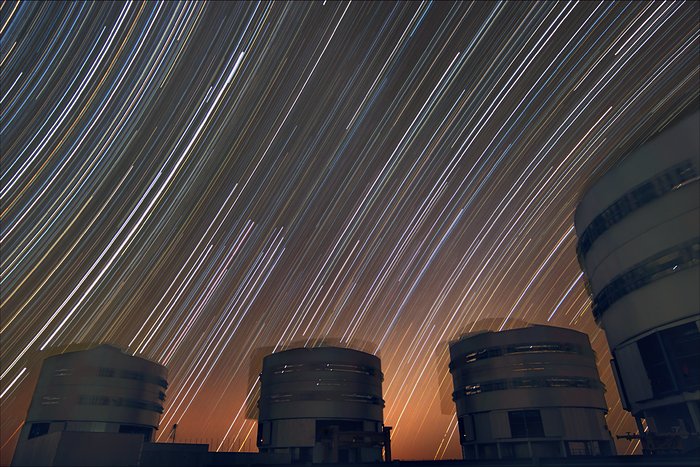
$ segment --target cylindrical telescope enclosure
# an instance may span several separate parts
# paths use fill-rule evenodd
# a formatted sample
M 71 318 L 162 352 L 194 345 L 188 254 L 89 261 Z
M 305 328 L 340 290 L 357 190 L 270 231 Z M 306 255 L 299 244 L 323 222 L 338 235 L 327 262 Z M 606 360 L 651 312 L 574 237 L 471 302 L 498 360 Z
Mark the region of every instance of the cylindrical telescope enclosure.
M 666 129 L 628 155 L 587 190 L 576 210 L 575 225 L 578 238 L 577 252 L 592 300 L 592 310 L 597 323 L 604 329 L 613 358 L 612 365 L 624 407 L 636 417 L 647 453 L 689 452 L 700 448 L 700 292 L 700 137 L 700 112 L 696 110 L 681 117 Z
M 107 345 L 101 345 L 88 350 L 66 353 L 46 358 L 43 363 L 24 427 L 20 435 L 17 450 L 21 450 L 24 441 L 57 431 L 135 433 L 143 434 L 145 441 L 151 440 L 153 432 L 158 426 L 167 387 L 165 367 L 145 359 L 125 354 L 118 348 Z
M 547 326 L 532 326 L 524 328 L 495 332 L 471 333 L 450 344 L 451 370 L 455 389 L 453 395 L 456 406 L 462 451 L 465 459 L 494 459 L 544 457 L 565 457 L 579 455 L 614 455 L 614 445 L 605 421 L 607 407 L 592 348 L 586 335 L 569 329 Z
M 259 402 L 258 445 L 260 452 L 289 453 L 293 462 L 375 462 L 381 460 L 383 441 L 383 421 L 382 376 L 380 359 L 373 355 L 351 349 L 332 347 L 290 349 L 264 357 L 261 378 L 261 394 Z

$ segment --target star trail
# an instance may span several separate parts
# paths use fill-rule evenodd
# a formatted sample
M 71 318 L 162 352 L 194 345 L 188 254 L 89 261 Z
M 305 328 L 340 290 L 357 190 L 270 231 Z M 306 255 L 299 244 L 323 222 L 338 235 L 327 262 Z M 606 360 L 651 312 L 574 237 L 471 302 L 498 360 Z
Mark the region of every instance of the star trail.
M 255 359 L 260 350 L 331 343 L 376 353 L 382 358 L 386 425 L 393 426 L 393 457 L 407 459 L 460 458 L 453 405 L 445 404 L 447 342 L 479 325 L 495 330 L 517 327 L 524 321 L 575 328 L 590 335 L 606 390 L 612 435 L 635 430 L 634 421 L 622 410 L 610 368 L 607 341 L 593 320 L 575 250 L 573 213 L 584 188 L 623 155 L 699 100 L 700 5 L 695 2 L 245 2 L 4 2 L 1 7 L 0 109 L 2 225 L 1 406 L 2 464 L 9 463 L 42 358 L 72 346 L 109 342 L 168 366 L 170 384 L 158 439 L 165 442 L 171 425 L 177 422 L 179 440 L 208 442 L 219 451 L 255 450 L 256 421 L 247 417 L 256 400 Z M 634 453 L 635 443 L 618 443 L 620 453 Z

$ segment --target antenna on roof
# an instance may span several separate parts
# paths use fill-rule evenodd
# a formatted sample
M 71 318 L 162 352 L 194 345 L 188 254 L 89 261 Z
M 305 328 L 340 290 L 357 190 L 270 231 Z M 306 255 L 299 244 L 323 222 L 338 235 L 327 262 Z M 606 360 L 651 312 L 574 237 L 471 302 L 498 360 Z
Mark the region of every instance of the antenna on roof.
M 175 424 L 173 424 L 171 431 L 168 438 L 173 443 L 175 443 L 176 437 L 176 431 L 178 426 L 177 423 Z

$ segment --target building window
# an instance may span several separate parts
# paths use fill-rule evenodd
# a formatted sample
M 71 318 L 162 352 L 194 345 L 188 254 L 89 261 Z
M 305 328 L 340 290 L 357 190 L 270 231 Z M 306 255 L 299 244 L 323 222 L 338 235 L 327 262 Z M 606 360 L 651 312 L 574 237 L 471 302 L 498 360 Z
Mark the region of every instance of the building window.
M 32 423 L 28 436 L 28 439 L 30 439 L 44 435 L 49 432 L 50 423 Z
M 543 437 L 544 433 L 540 410 L 523 410 L 521 411 L 509 411 L 508 413 L 511 432 L 511 438 Z
M 452 371 L 467 364 L 482 360 L 511 354 L 534 353 L 561 353 L 586 354 L 585 348 L 569 343 L 544 342 L 546 343 L 537 343 L 517 345 L 512 345 L 505 347 L 492 347 L 470 352 L 458 359 L 456 359 L 450 363 L 450 370 Z
M 463 390 L 458 390 L 453 393 L 453 401 L 466 397 L 474 396 L 483 393 L 503 390 L 516 389 L 549 388 L 573 388 L 598 390 L 604 388 L 601 382 L 590 378 L 580 377 L 540 377 L 536 378 L 515 378 L 507 380 L 502 380 L 483 382 L 477 382 L 464 386 Z
M 640 354 L 655 397 L 663 396 L 681 391 L 694 391 L 700 388 L 700 334 L 696 322 L 691 322 L 655 333 L 640 339 L 637 343 Z
M 671 375 L 667 360 L 665 357 L 659 333 L 655 333 L 639 340 L 637 344 L 647 375 L 651 384 L 654 396 L 659 396 L 671 393 L 675 391 L 676 387 Z
M 272 394 L 260 400 L 271 403 L 286 403 L 298 401 L 335 401 L 347 403 L 359 403 L 384 406 L 384 400 L 375 394 L 357 393 L 344 393 L 337 391 L 319 391 L 315 392 L 300 392 L 293 394 L 286 393 Z
M 163 413 L 163 406 L 157 403 L 145 400 L 117 397 L 112 397 L 97 395 L 80 395 L 78 402 L 81 405 L 92 405 L 105 406 L 126 407 Z
M 578 349 L 573 344 L 563 343 L 541 343 L 537 344 L 531 344 L 508 346 L 506 353 L 541 353 L 550 352 L 577 353 Z
M 361 374 L 371 376 L 379 375 L 383 380 L 383 376 L 379 370 L 374 367 L 356 364 L 342 363 L 300 363 L 298 364 L 285 364 L 270 369 L 269 372 L 273 374 L 285 374 L 303 371 L 343 372 Z
M 700 389 L 700 332 L 696 322 L 691 322 L 666 330 L 661 331 L 661 341 L 668 356 L 671 367 L 680 390 L 689 391 Z
M 120 370 L 118 374 L 116 368 L 103 367 L 99 367 L 97 373 L 99 377 L 105 377 L 109 378 L 116 377 L 133 380 L 146 382 L 151 384 L 155 384 L 167 389 L 168 385 L 167 381 L 161 377 L 149 375 L 144 373 L 125 369 Z

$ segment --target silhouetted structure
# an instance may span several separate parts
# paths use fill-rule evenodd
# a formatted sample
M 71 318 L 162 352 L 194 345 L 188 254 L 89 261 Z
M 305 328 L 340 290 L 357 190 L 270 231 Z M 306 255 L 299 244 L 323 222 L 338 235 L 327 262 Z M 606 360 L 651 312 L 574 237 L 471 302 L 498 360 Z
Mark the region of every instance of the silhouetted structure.
M 55 355 L 44 360 L 25 424 L 21 431 L 13 460 L 14 465 L 39 465 L 75 449 L 72 445 L 78 443 L 76 433 L 92 433 L 93 443 L 81 449 L 101 449 L 106 454 L 113 451 L 118 460 L 130 450 L 116 442 L 111 449 L 107 434 L 112 433 L 133 434 L 145 441 L 150 441 L 158 426 L 167 387 L 165 367 L 145 359 L 125 354 L 118 348 L 107 345 L 101 345 L 88 350 Z M 126 440 L 126 445 L 138 441 Z
M 335 347 L 319 347 L 315 348 L 298 348 L 272 354 L 264 358 L 261 379 L 261 394 L 259 405 L 258 437 L 257 444 L 261 453 L 290 453 L 292 462 L 345 463 L 375 462 L 382 460 L 382 448 L 385 442 L 383 419 L 382 378 L 380 359 L 373 355 L 351 349 Z
M 581 200 L 575 215 L 579 261 L 587 279 L 595 320 L 605 331 L 613 358 L 612 364 L 624 408 L 635 416 L 646 453 L 697 451 L 700 447 L 700 294 L 700 151 L 700 113 L 696 110 L 676 121 L 667 129 L 634 151 L 593 185 Z
M 149 441 L 159 417 L 157 410 L 155 419 L 140 413 L 145 408 L 128 404 L 111 404 L 119 398 L 151 401 L 153 389 L 157 391 L 156 399 L 160 401 L 165 387 L 165 369 L 156 363 L 127 355 L 112 346 L 100 346 L 90 350 L 63 354 L 45 360 L 34 397 L 39 409 L 35 410 L 33 404 L 12 465 L 25 466 L 91 466 L 194 467 L 275 465 L 280 466 L 298 465 L 302 460 L 292 458 L 294 447 L 290 446 L 258 453 L 242 452 L 210 452 L 207 444 L 189 444 L 172 442 L 156 443 Z M 391 461 L 390 427 L 384 427 L 380 432 L 372 431 L 377 411 L 361 404 L 379 405 L 379 416 L 381 421 L 381 405 L 372 397 L 381 397 L 381 373 L 378 359 L 371 355 L 346 349 L 323 349 L 306 354 L 337 358 L 328 360 L 329 366 L 313 370 L 314 358 L 293 359 L 299 378 L 277 380 L 279 389 L 291 388 L 294 395 L 313 393 L 309 401 L 303 396 L 295 402 L 306 402 L 294 409 L 300 411 L 307 406 L 316 415 L 334 413 L 344 418 L 320 418 L 322 429 L 314 433 L 313 453 L 329 457 L 328 450 L 340 454 L 343 448 L 347 456 L 346 466 L 367 462 L 380 465 L 381 459 L 366 461 L 367 457 L 376 457 L 384 445 L 386 460 Z M 698 465 L 698 457 L 674 458 L 632 456 L 596 458 L 595 466 L 667 466 L 688 467 Z M 90 415 L 72 397 L 85 393 L 110 394 L 110 403 Z M 493 466 L 487 459 L 466 461 L 414 461 L 401 463 L 413 466 Z M 590 464 L 583 458 L 534 459 L 527 460 L 528 465 L 579 467 Z M 299 431 L 299 439 L 306 439 L 308 433 L 300 430 L 314 425 L 303 421 L 297 424 L 292 418 L 279 418 L 288 421 L 281 425 L 271 424 L 273 434 L 280 427 Z M 322 398 L 310 385 L 309 372 L 318 371 L 316 380 L 323 387 L 331 388 Z M 342 430 L 343 420 L 362 421 L 363 432 Z M 48 422 L 49 432 L 29 437 L 33 424 Z M 373 395 L 365 399 L 373 402 L 344 401 L 346 395 L 357 397 L 362 394 Z M 524 465 L 521 458 L 511 462 L 499 460 L 497 465 L 504 467 Z M 318 466 L 341 464 L 334 458 L 314 464 Z M 66 402 L 60 410 L 53 404 L 43 407 L 41 401 L 57 402 Z M 75 424 L 81 416 L 91 416 L 91 424 Z M 46 394 L 61 394 L 59 399 L 43 399 Z M 120 429 L 123 425 L 136 426 L 140 429 Z M 350 460 L 350 456 L 368 456 L 361 459 Z M 282 369 L 288 377 L 296 372 Z M 101 368 L 114 370 L 100 375 Z M 315 435 L 322 438 L 320 443 L 315 442 Z
M 568 329 L 538 325 L 513 330 L 471 333 L 450 344 L 450 366 L 455 388 L 453 395 L 457 410 L 458 424 L 463 455 L 464 459 L 509 459 L 541 457 L 609 456 L 614 454 L 614 445 L 605 422 L 606 406 L 603 387 L 598 374 L 594 355 L 587 335 Z

